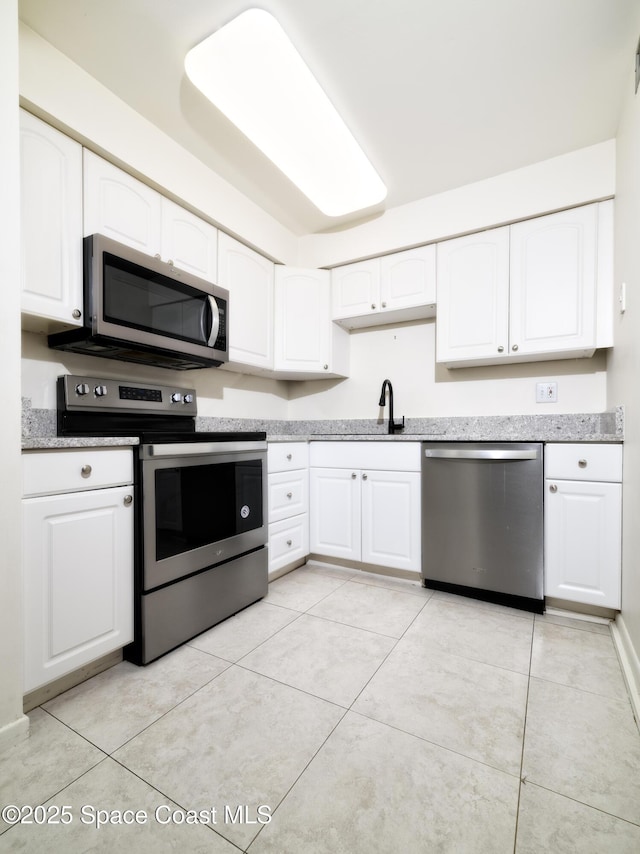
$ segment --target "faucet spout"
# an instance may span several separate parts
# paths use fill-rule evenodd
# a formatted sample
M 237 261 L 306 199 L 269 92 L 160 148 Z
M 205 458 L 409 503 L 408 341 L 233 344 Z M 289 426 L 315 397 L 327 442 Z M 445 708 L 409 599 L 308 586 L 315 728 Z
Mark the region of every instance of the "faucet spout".
M 393 388 L 390 379 L 385 379 L 382 385 L 379 406 L 384 408 L 386 400 L 386 395 L 387 389 L 389 396 L 389 408 L 388 431 L 389 434 L 393 434 L 404 429 L 404 415 L 401 423 L 396 423 L 394 418 L 393 401 Z

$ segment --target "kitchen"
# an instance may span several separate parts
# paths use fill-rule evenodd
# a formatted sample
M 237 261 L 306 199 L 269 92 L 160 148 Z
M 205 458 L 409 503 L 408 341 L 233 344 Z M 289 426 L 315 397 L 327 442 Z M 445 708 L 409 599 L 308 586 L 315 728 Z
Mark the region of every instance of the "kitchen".
M 542 408 L 533 395 L 537 380 L 558 382 L 559 404 L 550 406 L 557 413 L 601 412 L 625 405 L 625 484 L 622 613 L 620 620 L 628 654 L 638 662 L 640 601 L 634 524 L 635 494 L 632 485 L 637 479 L 634 424 L 637 409 L 635 382 L 638 360 L 634 308 L 638 263 L 633 249 L 640 194 L 634 157 L 638 136 L 638 108 L 627 84 L 621 124 L 615 138 L 580 151 L 509 172 L 509 176 L 472 184 L 416 202 L 395 213 L 334 234 L 310 234 L 298 238 L 255 206 L 243 205 L 208 171 L 193 163 L 179 148 L 27 29 L 20 36 L 21 69 L 20 92 L 24 104 L 35 106 L 102 150 L 178 198 L 189 199 L 193 206 L 270 256 L 293 266 L 330 266 L 456 235 L 599 199 L 616 196 L 616 287 L 627 281 L 626 314 L 615 313 L 615 347 L 585 360 L 450 370 L 434 365 L 435 324 L 432 320 L 351 332 L 350 380 L 343 382 L 323 379 L 297 383 L 245 374 L 211 371 L 173 377 L 169 381 L 197 387 L 202 417 L 252 419 L 258 411 L 263 418 L 287 421 L 323 419 L 377 419 L 380 382 L 389 375 L 394 385 L 396 415 L 411 417 L 539 414 Z M 36 409 L 55 407 L 54 387 L 61 363 L 36 334 L 26 332 L 24 339 L 23 386 Z M 15 720 L 17 665 L 6 662 L 7 704 L 0 722 Z M 169 375 L 149 367 L 125 372 L 102 369 L 102 374 L 163 383 Z M 16 616 L 8 606 L 2 647 L 17 650 Z M 99 374 L 93 358 L 90 371 L 82 356 L 64 359 L 63 372 Z M 15 333 L 2 338 L 15 344 L 7 363 L 18 367 Z M 12 592 L 3 602 L 15 601 L 15 582 L 2 575 Z M 105 105 L 102 112 L 83 109 L 88 102 Z M 118 120 L 107 125 L 100 117 L 112 111 Z M 8 215 L 5 236 L 16 232 Z M 173 169 L 165 168 L 170 157 Z

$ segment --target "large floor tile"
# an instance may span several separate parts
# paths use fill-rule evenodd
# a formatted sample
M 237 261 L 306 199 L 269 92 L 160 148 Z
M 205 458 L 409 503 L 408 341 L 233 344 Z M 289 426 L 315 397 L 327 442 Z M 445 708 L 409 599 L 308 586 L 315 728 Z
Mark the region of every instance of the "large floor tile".
M 45 802 L 61 789 L 105 758 L 105 754 L 41 709 L 36 709 L 29 713 L 30 723 L 29 737 L 0 755 L 0 808 L 10 804 L 36 806 Z M 0 818 L 0 835 L 9 826 Z
M 353 713 L 348 713 L 249 849 L 250 854 L 378 854 L 430 852 L 446 854 L 512 854 L 516 819 L 518 779 Z
M 117 752 L 114 758 L 182 806 L 196 809 L 214 806 L 220 818 L 225 816 L 225 806 L 234 814 L 237 807 L 247 805 L 251 821 L 257 821 L 256 811 L 259 806 L 276 807 L 343 715 L 343 711 L 336 706 L 233 665 L 229 670 L 161 719 Z M 247 846 L 261 825 L 225 822 L 218 823 L 218 831 L 237 845 Z
M 640 824 L 640 738 L 628 699 L 622 700 L 601 696 L 532 677 L 530 685 L 523 766 L 523 775 L 532 782 L 618 817 Z
M 611 637 L 604 635 L 581 631 L 564 626 L 539 621 L 535 624 L 531 668 L 531 675 L 547 680 L 612 697 L 625 698 L 627 694 L 623 676 Z
M 407 637 L 425 645 L 428 650 L 438 650 L 523 673 L 528 675 L 530 663 L 533 623 L 499 611 L 462 605 L 455 601 L 434 599 L 424 608 L 407 633 Z
M 376 632 L 396 638 L 400 638 L 426 604 L 422 599 L 414 595 L 386 588 L 347 582 L 332 593 L 311 609 L 307 613 L 348 625 Z
M 345 582 L 346 578 L 340 578 L 322 573 L 308 571 L 303 567 L 285 575 L 270 583 L 266 601 L 271 604 L 280 606 L 298 611 L 305 611 L 315 605 Z
M 198 689 L 222 672 L 229 664 L 208 654 L 185 646 L 144 667 L 143 668 L 124 661 L 44 704 L 46 710 L 106 752 L 111 753 Z
M 81 854 L 88 851 L 109 853 L 116 852 L 134 852 L 138 854 L 168 854 L 179 851 L 200 854 L 237 854 L 237 849 L 214 831 L 211 824 L 192 824 L 180 819 L 186 811 L 109 758 L 52 798 L 46 806 L 69 807 L 67 814 L 73 819 L 67 823 L 44 825 L 37 824 L 16 826 L 0 837 L 0 852 L 47 852 L 51 854 Z M 119 822 L 117 814 L 127 813 L 128 823 Z M 206 804 L 198 800 L 198 806 L 205 808 Z
M 270 604 L 263 601 L 259 601 L 190 641 L 189 646 L 214 655 L 231 662 L 235 662 L 275 634 L 282 628 L 297 618 L 298 612 Z
M 520 766 L 528 680 L 525 675 L 433 649 L 428 652 L 420 642 L 404 638 L 397 646 L 353 705 L 353 710 L 510 773 L 518 775 Z
M 340 705 L 349 706 L 355 699 L 395 644 L 393 639 L 382 635 L 308 615 L 303 615 L 253 652 L 239 661 L 242 666 Z
M 601 811 L 528 783 L 521 788 L 517 836 L 516 854 L 540 854 L 545 851 L 557 854 L 636 854 L 640 851 L 640 827 L 609 815 Z

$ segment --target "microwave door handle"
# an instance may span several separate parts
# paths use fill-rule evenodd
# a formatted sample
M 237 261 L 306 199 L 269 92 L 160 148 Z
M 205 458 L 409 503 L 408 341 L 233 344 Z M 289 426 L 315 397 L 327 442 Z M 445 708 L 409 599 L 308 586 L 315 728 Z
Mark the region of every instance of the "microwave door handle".
M 211 326 L 207 341 L 207 345 L 210 347 L 214 347 L 216 341 L 218 336 L 220 321 L 219 309 L 214 297 L 209 295 L 208 294 L 207 299 L 211 314 Z

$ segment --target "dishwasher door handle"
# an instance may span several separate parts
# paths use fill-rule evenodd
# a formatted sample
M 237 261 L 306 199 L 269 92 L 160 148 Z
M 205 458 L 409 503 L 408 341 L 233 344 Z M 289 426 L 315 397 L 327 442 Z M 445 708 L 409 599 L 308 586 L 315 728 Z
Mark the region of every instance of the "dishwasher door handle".
M 470 460 L 503 461 L 534 460 L 538 458 L 538 450 L 508 450 L 488 449 L 484 450 L 480 449 L 473 450 L 469 449 L 425 449 L 424 454 L 426 458 L 432 458 L 454 460 Z

